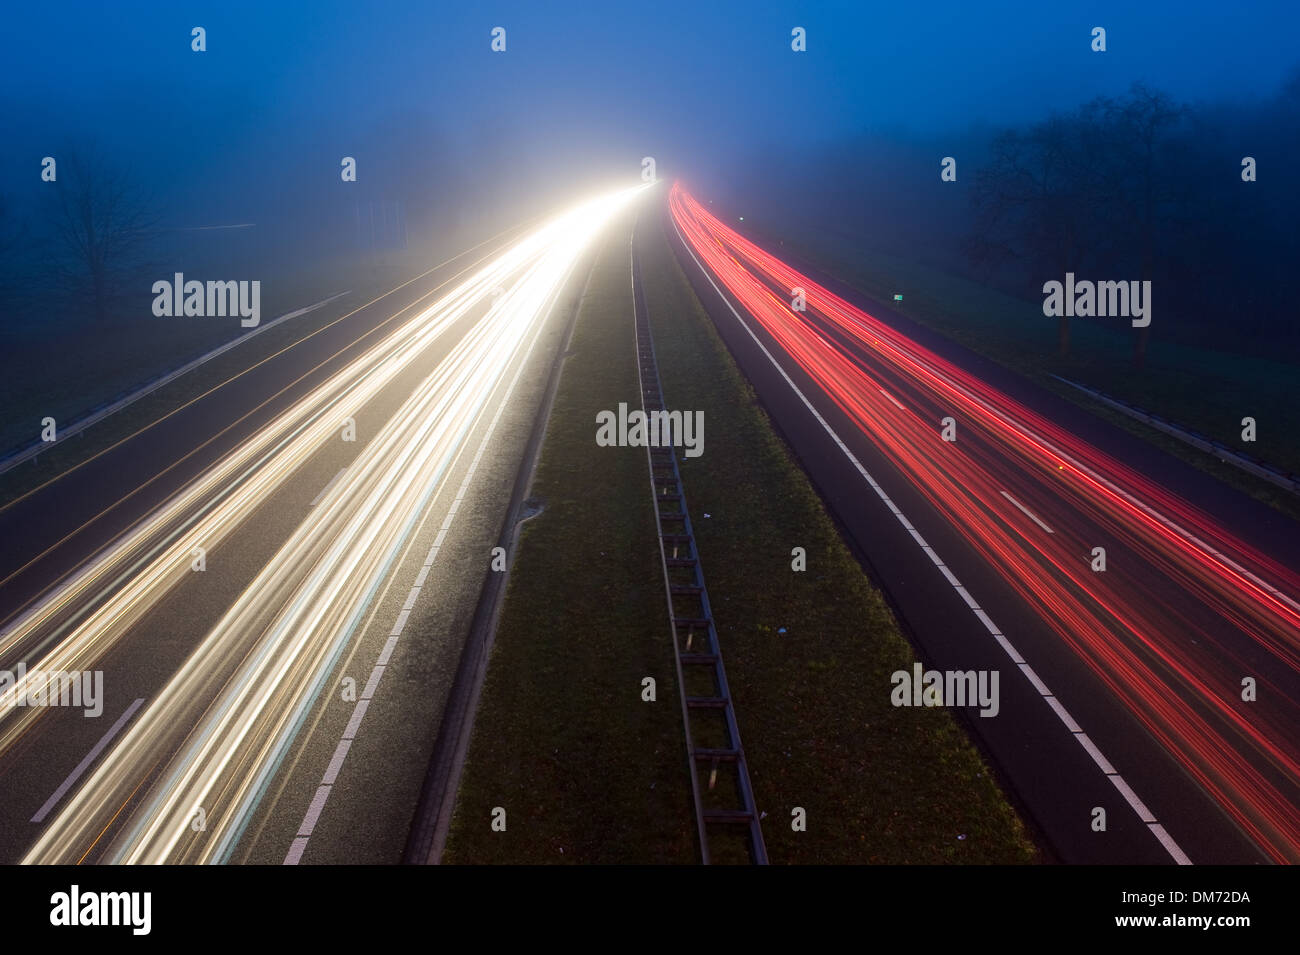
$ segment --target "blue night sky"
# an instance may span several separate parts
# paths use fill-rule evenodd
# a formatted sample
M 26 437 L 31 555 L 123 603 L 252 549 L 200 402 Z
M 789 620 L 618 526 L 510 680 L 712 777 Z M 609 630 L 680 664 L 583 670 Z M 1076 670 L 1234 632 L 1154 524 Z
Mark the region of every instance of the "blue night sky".
M 306 4 L 247 2 L 11 5 L 5 15 L 0 174 L 10 182 L 64 142 L 92 140 L 126 163 L 151 165 L 157 186 L 182 206 L 200 193 L 216 202 L 234 201 L 267 168 L 311 169 L 333 176 L 334 165 L 307 161 L 313 155 L 356 154 L 366 172 L 396 168 L 414 150 L 527 163 L 540 175 L 581 167 L 624 168 L 650 153 L 671 169 L 711 169 L 771 143 L 832 142 L 864 130 L 906 129 L 923 134 L 1032 119 L 1144 80 L 1190 102 L 1270 95 L 1300 61 L 1296 43 L 1300 6 L 1295 3 L 837 3 L 443 4 L 325 1 Z M 1090 29 L 1100 24 L 1109 32 L 1105 55 L 1089 50 Z M 190 52 L 190 27 L 206 27 L 208 52 Z M 790 51 L 791 27 L 808 29 L 808 53 Z M 493 26 L 508 29 L 505 55 L 488 50 Z

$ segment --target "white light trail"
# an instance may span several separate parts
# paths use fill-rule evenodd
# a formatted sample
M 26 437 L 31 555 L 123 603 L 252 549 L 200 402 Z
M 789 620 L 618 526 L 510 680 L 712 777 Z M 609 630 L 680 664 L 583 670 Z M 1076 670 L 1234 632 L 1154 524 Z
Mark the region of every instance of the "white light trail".
M 24 862 L 74 862 L 99 839 L 104 815 L 116 812 L 162 761 L 144 800 L 112 843 L 107 859 L 122 862 L 211 861 L 240 827 L 339 655 L 343 650 L 416 518 L 434 494 L 512 367 L 530 352 L 552 302 L 584 250 L 609 220 L 647 187 L 638 186 L 587 202 L 530 234 L 283 414 L 207 475 L 170 501 L 0 637 L 0 650 L 21 640 L 65 606 L 104 588 L 113 592 L 56 642 L 37 666 L 47 669 L 87 668 L 188 571 L 190 548 L 220 539 L 332 436 L 340 424 L 497 288 L 505 288 L 309 512 L 307 517 L 53 820 Z M 0 749 L 17 737 L 34 711 L 14 709 L 12 694 L 0 700 L 0 718 L 7 718 Z M 160 542 L 185 513 L 206 508 L 196 523 Z M 197 837 L 189 824 L 201 805 L 207 830 Z M 234 487 L 214 505 L 208 499 L 234 477 Z M 193 728 L 180 746 L 177 734 Z

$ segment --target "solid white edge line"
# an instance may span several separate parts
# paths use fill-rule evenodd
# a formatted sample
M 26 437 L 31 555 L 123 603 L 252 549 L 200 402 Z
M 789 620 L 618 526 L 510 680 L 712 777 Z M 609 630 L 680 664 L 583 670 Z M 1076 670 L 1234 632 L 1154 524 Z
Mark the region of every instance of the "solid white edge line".
M 397 643 L 411 610 L 403 609 L 380 654 L 361 699 L 357 703 L 316 795 L 282 864 L 296 866 L 307 848 L 312 830 L 328 799 L 334 781 L 341 770 L 348 748 L 359 730 L 359 726 Z M 483 436 L 455 497 L 421 568 L 419 585 L 413 589 L 406 603 L 413 605 L 414 594 L 418 593 L 467 492 L 478 466 L 530 358 L 545 325 L 545 320 L 539 322 L 527 351 L 521 360 Z M 551 301 L 548 317 L 558 297 L 558 292 Z
M 1174 858 L 1179 865 L 1192 865 L 1191 860 L 1172 839 L 1162 825 L 1158 823 L 1149 823 L 1148 828 Z
M 317 789 L 301 824 L 298 835 L 309 838 L 317 822 L 332 788 L 332 784 L 321 784 Z
M 360 723 L 368 709 L 371 699 L 359 699 L 355 705 L 353 713 L 346 727 L 342 736 L 343 739 L 354 739 L 359 729 Z
M 1089 736 L 1080 729 L 1073 730 L 1075 737 L 1097 764 L 1104 774 L 1108 776 L 1116 775 L 1115 769 L 1091 740 Z
M 674 219 L 673 226 L 680 241 L 703 275 L 736 319 L 795 394 L 857 470 L 904 526 L 910 529 L 910 523 L 815 407 L 811 403 L 739 313 L 702 264 L 681 233 Z M 1143 814 L 1150 816 L 1149 811 L 1122 779 L 1116 774 L 1108 776 L 1145 823 L 1156 823 L 1154 816 L 1143 818 Z M 1180 864 L 1191 864 L 1189 859 L 1169 834 L 1162 827 L 1159 833 L 1152 832 L 1172 858 Z M 930 548 L 929 555 L 959 593 L 965 594 L 964 588 L 939 560 L 937 553 Z M 1024 662 L 1016 661 L 1022 673 L 1033 674 L 1033 681 L 1043 697 L 1055 697 Z M 1020 655 L 1006 637 L 998 634 L 998 642 L 1013 660 Z M 1059 710 L 1052 706 L 1058 715 L 1069 715 L 1062 703 Z
M 1081 734 L 1082 730 L 1061 703 L 1057 700 L 1055 696 L 1050 696 L 1045 698 L 1071 733 Z
M 1120 774 L 1115 773 L 1109 776 L 1112 782 L 1121 793 L 1143 822 L 1150 824 L 1157 822 L 1156 818 L 1138 797 Z
M 335 752 L 322 778 L 322 785 L 333 785 L 342 766 L 343 761 L 351 747 L 352 740 L 340 739 Z
M 360 699 L 364 700 L 368 700 L 372 698 L 379 682 L 385 671 L 387 665 L 381 664 L 376 664 L 371 673 L 361 695 Z

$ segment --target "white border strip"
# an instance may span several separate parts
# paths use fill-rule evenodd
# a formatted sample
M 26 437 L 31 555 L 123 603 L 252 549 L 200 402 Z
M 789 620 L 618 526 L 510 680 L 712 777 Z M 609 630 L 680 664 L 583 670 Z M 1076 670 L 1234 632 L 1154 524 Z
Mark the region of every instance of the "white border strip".
M 963 599 L 1056 714 L 1074 738 L 1084 747 L 1098 767 L 1111 781 L 1175 862 L 1180 865 L 1192 865 L 1191 861 L 1089 738 L 1084 734 L 1065 708 L 1035 673 L 942 561 L 935 550 L 927 544 L 904 515 L 798 387 L 742 317 L 696 256 L 673 220 L 673 225 L 680 241 L 724 303 L 803 404 L 871 487 Z
M 407 595 L 404 605 L 371 673 L 333 756 L 284 860 L 283 865 L 298 865 L 305 852 L 316 824 L 324 809 L 351 745 L 359 730 L 362 719 L 368 708 L 423 586 L 427 575 L 464 500 L 488 445 L 525 369 L 529 367 L 531 357 L 556 301 L 553 297 L 546 317 L 538 323 L 527 351 L 520 359 L 514 375 L 502 397 L 443 521 L 435 539 L 423 562 L 419 576 Z

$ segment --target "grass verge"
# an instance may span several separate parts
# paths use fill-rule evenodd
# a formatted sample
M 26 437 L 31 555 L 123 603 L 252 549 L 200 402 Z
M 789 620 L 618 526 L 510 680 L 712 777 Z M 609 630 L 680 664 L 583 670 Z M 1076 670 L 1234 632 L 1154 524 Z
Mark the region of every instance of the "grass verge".
M 899 710 L 889 705 L 890 674 L 915 659 L 882 598 L 850 553 L 813 488 L 774 431 L 673 259 L 658 217 L 646 213 L 638 228 L 639 251 L 664 388 L 670 407 L 705 410 L 709 439 L 707 455 L 684 460 L 683 473 L 708 585 L 771 859 L 775 863 L 1017 863 L 1035 860 L 1038 852 L 981 758 L 951 714 L 941 709 Z M 696 856 L 689 784 L 644 449 L 596 447 L 595 413 L 635 399 L 637 387 L 626 232 L 616 232 L 600 255 L 581 309 L 532 490 L 546 509 L 527 524 L 516 557 L 485 682 L 444 859 L 448 862 L 693 862 Z M 792 573 L 789 552 L 795 544 L 808 548 L 810 571 Z M 658 702 L 641 702 L 640 680 L 649 674 L 658 681 Z M 791 831 L 791 810 L 798 805 L 808 812 L 807 832 Z M 491 811 L 507 809 L 507 832 L 491 831 Z
M 314 273 L 315 286 L 305 276 L 298 279 L 299 306 L 290 305 L 280 310 L 279 315 L 338 292 L 340 276 L 355 279 L 346 297 L 248 337 L 245 341 L 69 438 L 63 440 L 0 475 L 0 507 L 72 469 L 276 353 L 295 346 L 337 322 L 344 321 L 362 305 L 399 286 L 418 273 L 413 263 L 403 270 L 390 264 L 380 268 L 358 267 L 348 274 L 342 271 Z M 192 346 L 203 340 L 205 353 L 230 339 L 201 339 L 206 319 L 156 319 L 177 332 L 130 361 L 114 364 L 114 358 L 145 332 L 144 323 L 97 330 L 94 338 L 78 341 L 78 355 L 63 356 L 48 377 L 35 370 L 36 382 L 10 375 L 0 386 L 0 403 L 7 402 L 6 434 L 15 435 L 20 421 L 27 421 L 32 437 L 39 433 L 39 420 L 48 413 L 65 427 L 98 406 L 198 357 Z M 105 345 L 109 337 L 119 339 L 111 349 Z M 34 340 L 27 345 L 32 351 L 38 347 Z M 93 361 L 85 355 L 98 352 Z
M 644 450 L 596 446 L 595 414 L 637 396 L 627 226 L 613 229 L 598 256 L 580 310 L 531 491 L 545 508 L 524 525 L 494 642 L 443 860 L 450 863 L 691 863 L 696 851 L 682 731 Z M 641 702 L 641 680 L 656 677 L 658 703 Z M 494 806 L 506 809 L 506 832 L 493 832 L 489 822 Z
M 708 437 L 706 454 L 682 461 L 683 478 L 757 800 L 766 813 L 765 840 L 773 863 L 1022 863 L 1034 860 L 1038 851 L 981 757 L 951 713 L 940 708 L 900 709 L 890 704 L 891 672 L 909 669 L 916 657 L 889 609 L 841 537 L 820 498 L 777 433 L 697 300 L 664 237 L 662 219 L 643 217 L 639 245 L 645 288 L 667 406 L 704 411 Z M 797 545 L 807 551 L 808 571 L 793 572 L 791 551 Z M 791 811 L 797 806 L 807 810 L 807 832 L 793 832 Z
M 1294 473 L 1300 473 L 1300 434 L 1285 424 L 1286 410 L 1300 404 L 1300 372 L 1293 363 L 1160 339 L 1161 316 L 1157 311 L 1145 366 L 1139 370 L 1132 363 L 1132 332 L 1110 328 L 1084 318 L 1071 320 L 1069 356 L 1058 355 L 1057 321 L 1043 317 L 1040 306 L 952 274 L 875 250 L 859 249 L 848 239 L 832 245 L 821 238 L 771 222 L 752 232 L 771 247 L 778 235 L 785 249 L 811 262 L 872 299 L 1039 384 L 1284 513 L 1300 521 L 1300 500 L 1295 495 L 1116 411 L 1053 379 L 1052 374 L 1084 384 L 1223 442 L 1227 446 Z M 1260 423 L 1257 442 L 1241 442 L 1241 419 L 1249 415 Z M 904 294 L 903 302 L 893 302 L 893 294 Z

